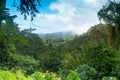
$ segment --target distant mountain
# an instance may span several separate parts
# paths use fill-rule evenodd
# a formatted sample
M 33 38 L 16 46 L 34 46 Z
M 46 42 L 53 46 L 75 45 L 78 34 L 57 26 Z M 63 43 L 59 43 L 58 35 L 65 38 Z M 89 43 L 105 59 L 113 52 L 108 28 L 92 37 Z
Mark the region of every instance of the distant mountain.
M 51 38 L 49 39 L 54 38 L 66 38 L 71 37 L 75 35 L 75 33 L 71 31 L 67 32 L 58 32 L 52 33 L 48 33 L 42 34 L 44 33 L 40 34 L 39 34 L 41 38 Z

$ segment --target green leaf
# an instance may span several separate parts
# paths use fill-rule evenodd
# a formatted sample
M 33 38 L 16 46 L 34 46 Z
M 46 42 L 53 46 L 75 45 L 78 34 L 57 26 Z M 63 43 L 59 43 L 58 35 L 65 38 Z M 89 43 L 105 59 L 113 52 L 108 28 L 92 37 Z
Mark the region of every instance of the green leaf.
M 75 71 L 71 71 L 71 72 L 68 76 L 66 80 L 81 80 L 78 75 Z
M 103 79 L 101 80 L 117 80 L 116 77 L 103 77 Z

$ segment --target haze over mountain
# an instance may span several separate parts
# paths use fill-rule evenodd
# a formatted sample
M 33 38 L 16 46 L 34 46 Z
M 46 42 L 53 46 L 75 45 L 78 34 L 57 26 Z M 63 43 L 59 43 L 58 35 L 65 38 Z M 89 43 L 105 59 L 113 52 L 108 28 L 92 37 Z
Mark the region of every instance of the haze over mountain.
M 49 33 L 41 33 L 39 34 L 41 38 L 66 38 L 71 37 L 77 35 L 75 33 L 71 31 L 66 32 L 64 31 L 60 31 L 62 32 Z

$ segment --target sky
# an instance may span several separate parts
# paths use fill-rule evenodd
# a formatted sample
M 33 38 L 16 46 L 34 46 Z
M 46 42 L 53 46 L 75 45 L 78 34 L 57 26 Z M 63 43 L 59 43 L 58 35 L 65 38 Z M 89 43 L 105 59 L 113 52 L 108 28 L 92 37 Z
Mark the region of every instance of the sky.
M 24 20 L 24 16 L 19 13 L 21 12 L 16 11 L 16 8 L 12 7 L 11 4 L 12 4 L 11 0 L 8 0 L 7 5 L 9 9 L 10 7 L 10 14 L 12 15 L 16 14 L 18 16 L 15 20 L 16 23 L 18 23 L 20 28 L 22 29 L 26 29 L 31 27 L 32 28 L 36 28 L 35 33 L 51 33 L 65 31 L 72 31 L 78 34 L 81 34 L 87 31 L 90 27 L 95 25 L 101 22 L 98 20 L 97 13 L 102 7 L 104 5 L 105 5 L 107 0 L 41 0 L 41 5 L 42 6 L 38 7 L 40 12 L 39 14 L 35 14 L 38 15 L 33 19 L 35 20 L 31 21 L 29 16 L 28 15 L 27 20 Z

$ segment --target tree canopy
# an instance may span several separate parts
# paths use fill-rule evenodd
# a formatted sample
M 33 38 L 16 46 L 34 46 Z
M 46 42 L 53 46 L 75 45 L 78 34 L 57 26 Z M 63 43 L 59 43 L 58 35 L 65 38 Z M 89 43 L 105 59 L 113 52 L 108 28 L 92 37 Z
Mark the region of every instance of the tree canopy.
M 110 24 L 114 26 L 116 25 L 114 24 L 119 24 L 120 22 L 119 18 L 120 20 L 120 1 L 114 0 L 115 1 L 109 0 L 107 4 L 102 7 L 103 8 L 99 10 L 98 15 L 99 19 L 104 21 L 105 23 Z
M 107 24 L 108 25 L 109 37 L 109 42 L 108 43 L 111 48 L 117 43 L 115 43 L 117 39 L 117 41 L 120 39 L 118 33 L 119 35 L 120 27 L 120 1 L 116 0 L 109 0 L 107 4 L 102 7 L 103 8 L 99 10 L 98 15 L 99 19 L 104 21 L 106 25 Z
M 104 80 L 104 77 L 108 76 L 114 76 L 118 79 L 120 79 L 120 44 L 116 41 L 114 41 L 118 44 L 119 48 L 115 48 L 111 49 L 107 46 L 107 42 L 106 36 L 110 35 L 111 42 L 114 35 L 120 40 L 120 38 L 118 38 L 119 34 L 116 35 L 116 33 L 120 31 L 120 2 L 118 1 L 108 1 L 107 5 L 104 5 L 102 9 L 98 12 L 98 16 L 100 20 L 102 20 L 107 24 L 98 24 L 91 27 L 86 33 L 79 35 L 72 35 L 70 32 L 71 36 L 70 37 L 58 38 L 49 37 L 45 38 L 42 38 L 41 35 L 33 33 L 34 29 L 33 28 L 22 30 L 19 29 L 18 24 L 15 23 L 13 19 L 16 16 L 12 16 L 9 14 L 9 10 L 10 9 L 6 8 L 6 1 L 8 0 L 1 0 L 0 3 L 0 57 L 0 79 L 5 80 L 19 80 L 17 79 L 24 80 L 77 80 L 89 80 Z M 39 12 L 37 6 L 38 5 L 40 5 L 40 0 L 18 0 L 18 5 L 16 0 L 12 0 L 14 5 L 21 13 L 21 14 L 25 16 L 25 20 L 27 15 L 31 15 L 31 19 L 32 21 L 34 16 L 35 18 L 35 14 Z M 110 33 L 106 33 L 108 28 L 109 28 Z M 17 72 L 17 70 L 21 70 L 21 72 Z
M 35 13 L 39 13 L 39 10 L 37 9 L 37 6 L 39 5 L 40 6 L 40 0 L 20 0 L 20 4 L 17 7 L 20 10 L 21 14 L 24 14 L 26 20 L 26 15 L 31 15 L 31 20 L 33 20 L 33 17 L 35 17 L 36 16 Z M 16 0 L 14 0 L 14 4 L 15 4 Z M 38 5 L 37 4 L 38 4 Z
M 26 16 L 29 15 L 31 16 L 31 20 L 33 20 L 33 18 L 37 15 L 35 14 L 40 12 L 39 11 L 37 7 L 40 6 L 40 0 L 12 0 L 13 2 L 13 6 L 17 8 L 21 13 L 22 15 L 23 13 L 25 20 L 26 18 Z M 0 3 L 0 21 L 2 19 L 3 21 L 3 18 L 8 18 L 8 14 L 10 17 L 9 12 L 9 8 L 6 8 L 6 4 L 7 0 L 1 0 Z M 20 2 L 17 4 L 15 3 Z M 11 5 L 12 5 L 12 4 L 11 3 Z

